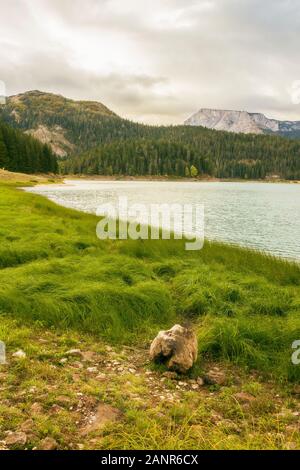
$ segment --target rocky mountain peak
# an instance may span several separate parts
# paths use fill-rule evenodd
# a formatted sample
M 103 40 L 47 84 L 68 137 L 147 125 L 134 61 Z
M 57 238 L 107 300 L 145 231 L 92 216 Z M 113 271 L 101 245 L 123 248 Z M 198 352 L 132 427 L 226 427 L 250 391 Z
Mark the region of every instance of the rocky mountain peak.
M 195 113 L 184 122 L 185 125 L 198 126 L 206 127 L 211 129 L 239 133 L 251 133 L 255 134 L 274 133 L 293 136 L 300 133 L 300 121 L 281 121 L 267 118 L 263 113 L 250 113 L 246 111 L 223 110 L 202 108 L 197 112 Z

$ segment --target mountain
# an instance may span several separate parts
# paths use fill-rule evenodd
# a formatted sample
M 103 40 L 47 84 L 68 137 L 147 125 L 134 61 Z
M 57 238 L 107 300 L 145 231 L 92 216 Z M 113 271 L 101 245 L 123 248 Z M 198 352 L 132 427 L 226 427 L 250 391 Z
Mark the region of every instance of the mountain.
M 49 144 L 61 158 L 61 168 L 70 173 L 144 175 L 161 175 L 188 176 L 196 172 L 222 178 L 233 178 L 260 179 L 272 175 L 288 179 L 300 179 L 300 141 L 279 137 L 273 132 L 265 135 L 230 133 L 198 126 L 152 126 L 137 123 L 121 118 L 100 103 L 69 100 L 61 96 L 37 91 L 33 91 L 8 98 L 6 106 L 0 107 L 0 117 L 10 125 L 32 135 Z
M 235 111 L 210 109 L 202 108 L 184 122 L 185 125 L 206 127 L 212 129 L 238 133 L 269 134 L 271 133 L 287 137 L 295 138 L 296 137 L 300 138 L 300 121 L 281 121 L 267 118 L 264 114 L 258 113 L 249 113 L 245 111 Z
M 31 136 L 27 135 L 16 129 L 12 128 L 0 121 L 0 168 L 2 168 L 10 171 L 26 173 L 56 173 L 58 169 L 56 156 L 48 145 L 43 144 Z
M 99 125 L 108 119 L 117 118 L 116 114 L 114 113 L 101 103 L 93 101 L 75 101 L 64 97 L 60 95 L 38 91 L 31 91 L 13 96 L 7 98 L 6 105 L 2 107 L 0 116 L 9 124 L 22 130 L 38 139 L 43 143 L 47 143 L 58 156 L 63 157 L 71 153 L 75 153 L 86 148 L 87 142 L 91 139 L 90 145 L 93 145 L 93 136 L 85 135 L 79 130 L 85 126 L 91 128 L 91 123 L 94 125 Z

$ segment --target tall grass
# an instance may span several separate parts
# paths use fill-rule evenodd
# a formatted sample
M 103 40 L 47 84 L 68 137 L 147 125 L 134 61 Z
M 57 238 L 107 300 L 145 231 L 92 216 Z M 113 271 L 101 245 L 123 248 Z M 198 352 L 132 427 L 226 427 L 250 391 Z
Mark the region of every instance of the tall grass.
M 21 318 L 28 324 L 32 321 L 58 328 L 72 328 L 93 333 L 111 341 L 123 343 L 148 342 L 158 329 L 171 326 L 176 321 L 193 323 L 199 334 L 199 346 L 202 354 L 233 361 L 246 367 L 272 373 L 282 380 L 300 380 L 299 367 L 292 365 L 290 358 L 292 353 L 291 344 L 296 339 L 300 339 L 300 269 L 299 265 L 241 248 L 206 242 L 202 251 L 187 253 L 181 240 L 140 241 L 99 241 L 96 236 L 97 217 L 60 207 L 42 197 L 22 192 L 14 187 L 1 184 L 0 191 L 0 312 Z

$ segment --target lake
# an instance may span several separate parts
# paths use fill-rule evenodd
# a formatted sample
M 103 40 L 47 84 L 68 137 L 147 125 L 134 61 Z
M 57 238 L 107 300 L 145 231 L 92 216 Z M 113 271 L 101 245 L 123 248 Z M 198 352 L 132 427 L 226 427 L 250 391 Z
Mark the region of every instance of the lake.
M 65 184 L 41 185 L 25 189 L 31 192 L 40 194 L 61 205 L 87 212 L 95 213 L 99 205 L 108 202 L 115 202 L 119 196 L 127 196 L 129 203 L 143 203 L 147 205 L 154 203 L 173 203 L 204 204 L 205 216 L 205 238 L 250 247 L 282 257 L 300 260 L 300 184 L 277 184 L 248 182 L 177 182 L 131 181 L 66 180 Z

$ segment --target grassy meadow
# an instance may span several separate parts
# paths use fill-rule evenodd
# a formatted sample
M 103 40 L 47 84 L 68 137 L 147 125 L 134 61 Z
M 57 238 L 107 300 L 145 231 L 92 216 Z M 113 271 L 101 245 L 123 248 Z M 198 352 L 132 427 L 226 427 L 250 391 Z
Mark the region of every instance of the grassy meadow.
M 8 353 L 22 347 L 31 358 L 29 363 L 15 362 L 3 372 L 0 365 L 0 374 L 6 374 L 10 390 L 20 387 L 20 394 L 29 386 L 40 387 L 41 395 L 47 395 L 46 412 L 52 404 L 47 384 L 56 382 L 68 396 L 71 406 L 78 389 L 71 386 L 72 378 L 59 362 L 67 346 L 85 345 L 101 354 L 107 354 L 106 347 L 119 357 L 123 350 L 142 350 L 145 355 L 150 342 L 160 329 L 170 327 L 177 322 L 192 325 L 198 333 L 200 357 L 190 374 L 191 379 L 196 378 L 207 365 L 212 363 L 229 369 L 229 374 L 243 377 L 242 382 L 254 393 L 263 389 L 263 406 L 245 418 L 245 412 L 229 399 L 230 389 L 211 389 L 213 403 L 201 401 L 190 392 L 180 398 L 167 417 L 161 417 L 161 409 L 153 411 L 153 405 L 139 411 L 129 397 L 120 396 L 120 378 L 117 373 L 110 381 L 109 398 L 103 384 L 84 378 L 82 386 L 86 394 L 113 400 L 126 414 L 125 423 L 92 442 L 77 438 L 88 448 L 236 448 L 287 448 L 292 437 L 279 437 L 281 425 L 277 419 L 267 417 L 278 386 L 288 404 L 292 402 L 287 392 L 300 380 L 300 367 L 291 363 L 292 342 L 300 338 L 300 266 L 245 249 L 207 242 L 200 252 L 185 252 L 183 241 L 99 241 L 96 236 L 97 217 L 58 206 L 42 197 L 21 191 L 17 184 L 1 182 L 0 188 L 0 339 L 6 342 Z M 50 434 L 58 440 L 61 448 L 70 448 L 77 443 L 75 436 L 71 444 L 65 436 L 74 434 L 74 424 L 66 412 L 52 420 L 38 415 L 36 423 L 40 437 Z M 29 412 L 34 401 L 5 405 L 11 391 L 0 402 L 3 417 L 0 421 L 0 435 L 8 429 L 10 419 L 18 430 L 24 412 Z M 222 407 L 221 412 L 235 422 L 241 421 L 241 433 L 233 431 L 233 441 L 228 440 L 229 431 L 215 426 L 200 428 L 211 408 Z M 133 393 L 147 394 L 148 386 L 138 375 L 128 379 L 128 390 L 133 387 Z M 48 350 L 37 338 L 46 338 L 50 337 Z M 259 424 L 254 432 L 252 422 L 257 413 Z M 50 356 L 56 358 L 52 369 L 47 362 Z M 274 397 L 266 384 L 273 383 Z M 35 437 L 29 447 L 36 445 Z

